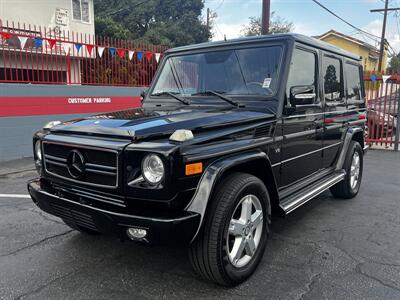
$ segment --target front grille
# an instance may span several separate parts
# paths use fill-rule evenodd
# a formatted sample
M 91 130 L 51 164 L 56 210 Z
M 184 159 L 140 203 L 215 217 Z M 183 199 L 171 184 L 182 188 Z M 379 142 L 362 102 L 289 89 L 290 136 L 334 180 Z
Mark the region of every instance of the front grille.
M 70 209 L 64 207 L 53 203 L 50 203 L 50 205 L 54 214 L 55 215 L 61 218 L 67 222 L 67 223 L 71 223 L 77 225 L 77 226 L 87 228 L 92 230 L 97 231 L 97 228 L 91 216 L 87 214 Z
M 98 191 L 95 192 L 91 190 L 82 188 L 66 187 L 61 186 L 54 183 L 53 187 L 59 194 L 61 197 L 66 198 L 75 202 L 88 205 L 95 205 L 97 206 L 102 203 L 106 204 L 110 204 L 121 207 L 126 207 L 124 197 L 122 196 L 115 195 Z
M 113 150 L 86 147 L 82 146 L 69 145 L 59 144 L 57 143 L 43 142 L 44 163 L 45 169 L 47 173 L 56 177 L 81 184 L 100 187 L 115 188 L 118 186 L 118 153 Z M 72 165 L 72 153 L 75 152 L 78 162 L 82 162 L 75 169 Z

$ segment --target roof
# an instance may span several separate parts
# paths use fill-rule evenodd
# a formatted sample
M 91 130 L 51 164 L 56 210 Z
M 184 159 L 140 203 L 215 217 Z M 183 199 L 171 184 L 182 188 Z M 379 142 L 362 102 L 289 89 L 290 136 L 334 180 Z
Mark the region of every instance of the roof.
M 319 36 L 315 36 L 315 38 L 320 39 L 320 40 L 327 36 L 332 35 L 338 36 L 349 41 L 362 46 L 369 49 L 372 52 L 374 52 L 374 54 L 379 55 L 379 51 L 377 48 L 370 44 L 358 39 L 336 31 L 332 29 L 331 30 Z
M 223 41 L 209 42 L 185 46 L 173 48 L 166 51 L 166 54 L 174 53 L 178 52 L 195 50 L 216 47 L 245 44 L 264 42 L 294 41 L 302 43 L 318 48 L 342 55 L 356 60 L 360 60 L 360 57 L 352 53 L 330 44 L 315 38 L 295 33 L 286 33 L 284 34 L 277 34 L 257 36 L 245 37 Z

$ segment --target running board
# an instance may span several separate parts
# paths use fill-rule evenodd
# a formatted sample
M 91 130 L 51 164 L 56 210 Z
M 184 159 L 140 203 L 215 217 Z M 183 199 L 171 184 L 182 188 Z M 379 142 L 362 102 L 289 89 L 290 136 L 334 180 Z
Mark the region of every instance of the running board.
M 286 214 L 288 214 L 309 201 L 323 192 L 337 183 L 343 180 L 345 176 L 345 171 L 341 170 L 329 175 L 318 181 L 306 187 L 298 192 L 288 196 L 288 197 L 281 200 L 280 206 Z

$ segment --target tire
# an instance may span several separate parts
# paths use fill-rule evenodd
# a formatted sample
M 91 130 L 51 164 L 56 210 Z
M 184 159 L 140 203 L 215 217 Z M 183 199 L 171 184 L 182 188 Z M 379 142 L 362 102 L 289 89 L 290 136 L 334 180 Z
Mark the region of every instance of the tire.
M 344 180 L 333 186 L 330 190 L 334 197 L 339 198 L 347 199 L 354 198 L 358 194 L 360 187 L 362 178 L 363 170 L 363 151 L 360 144 L 355 141 L 351 141 L 345 160 L 343 168 L 346 173 Z M 352 163 L 356 156 L 358 156 L 359 160 L 357 182 L 353 184 L 352 177 L 352 172 L 357 172 L 357 170 L 352 170 Z
M 63 219 L 62 219 L 65 224 L 72 229 L 80 232 L 84 234 L 91 235 L 100 235 L 100 232 L 90 229 L 75 225 L 75 224 L 70 222 Z
M 201 229 L 196 238 L 190 246 L 189 253 L 190 261 L 195 271 L 204 279 L 225 286 L 234 286 L 244 281 L 254 273 L 263 255 L 269 234 L 270 216 L 270 201 L 267 189 L 261 180 L 251 175 L 243 173 L 233 173 L 222 180 L 213 197 L 207 212 Z M 243 216 L 247 216 L 246 219 L 256 220 L 253 224 L 244 225 Z M 239 252 L 234 250 L 234 245 L 239 245 L 235 249 L 243 249 L 243 257 L 239 256 Z M 250 215 L 246 213 L 251 206 Z M 236 251 L 238 255 L 234 256 Z

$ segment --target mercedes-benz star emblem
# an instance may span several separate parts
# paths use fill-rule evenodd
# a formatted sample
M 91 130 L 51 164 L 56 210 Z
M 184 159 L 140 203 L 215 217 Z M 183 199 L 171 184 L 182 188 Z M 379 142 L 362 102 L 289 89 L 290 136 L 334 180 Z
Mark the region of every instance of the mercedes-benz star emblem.
M 85 172 L 85 161 L 84 157 L 81 152 L 77 150 L 73 150 L 68 154 L 67 161 L 67 168 L 70 175 L 75 179 L 80 179 L 84 176 Z

